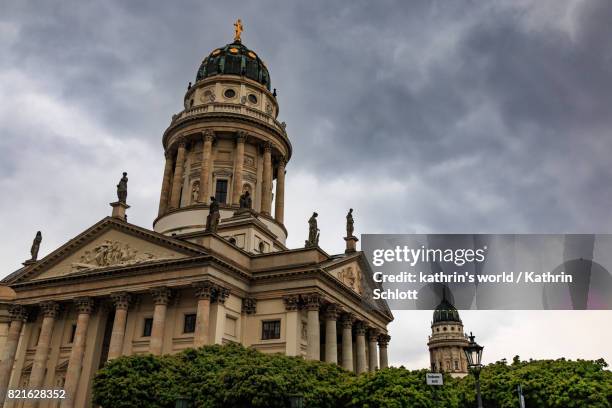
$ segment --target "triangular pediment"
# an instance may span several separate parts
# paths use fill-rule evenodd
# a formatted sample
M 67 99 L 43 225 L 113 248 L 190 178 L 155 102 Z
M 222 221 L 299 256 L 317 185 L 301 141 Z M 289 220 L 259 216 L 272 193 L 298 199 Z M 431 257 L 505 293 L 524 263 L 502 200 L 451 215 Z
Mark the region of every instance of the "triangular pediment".
M 327 272 L 334 277 L 344 285 L 359 295 L 365 303 L 371 303 L 371 306 L 393 319 L 393 316 L 386 301 L 381 299 L 374 300 L 373 295 L 374 289 L 381 288 L 379 284 L 374 281 L 372 269 L 363 252 L 355 252 L 355 253 L 338 257 L 326 263 L 323 267 Z
M 97 271 L 103 268 L 118 268 L 155 262 L 176 260 L 206 254 L 205 250 L 197 245 L 168 237 L 146 229 L 111 218 L 106 218 L 48 255 L 35 264 L 21 270 L 14 276 L 9 277 L 8 283 L 18 283 L 60 277 L 76 273 L 80 274 Z

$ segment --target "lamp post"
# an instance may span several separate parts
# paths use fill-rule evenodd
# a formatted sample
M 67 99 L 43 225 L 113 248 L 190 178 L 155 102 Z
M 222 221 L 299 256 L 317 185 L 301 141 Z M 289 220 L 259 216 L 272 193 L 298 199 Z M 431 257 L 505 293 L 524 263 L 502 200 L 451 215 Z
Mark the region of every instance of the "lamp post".
M 477 408 L 483 408 L 482 399 L 480 389 L 480 383 L 479 378 L 482 367 L 481 360 L 482 356 L 482 352 L 484 347 L 475 342 L 475 337 L 471 332 L 469 337 L 470 341 L 468 346 L 464 347 L 464 351 L 467 359 L 468 365 L 475 378 L 475 384 L 477 400 Z
M 293 394 L 288 396 L 289 402 L 289 408 L 303 408 L 304 406 L 304 396 L 301 394 Z

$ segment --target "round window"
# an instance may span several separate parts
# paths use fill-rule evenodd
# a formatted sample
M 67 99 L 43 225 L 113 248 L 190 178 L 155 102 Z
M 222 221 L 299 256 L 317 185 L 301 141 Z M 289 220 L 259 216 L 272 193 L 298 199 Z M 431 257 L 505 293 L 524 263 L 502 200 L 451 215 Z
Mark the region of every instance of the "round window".
M 236 96 L 236 92 L 232 89 L 227 89 L 226 91 L 225 89 L 224 95 L 227 99 L 231 99 L 235 97 Z
M 256 104 L 258 102 L 257 97 L 253 94 L 249 94 L 248 97 L 249 102 L 253 104 Z

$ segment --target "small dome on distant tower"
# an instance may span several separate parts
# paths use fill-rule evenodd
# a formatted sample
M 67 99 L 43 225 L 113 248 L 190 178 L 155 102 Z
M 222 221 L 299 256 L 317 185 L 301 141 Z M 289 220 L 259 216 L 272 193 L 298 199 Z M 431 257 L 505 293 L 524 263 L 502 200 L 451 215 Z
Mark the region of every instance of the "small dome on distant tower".
M 443 298 L 441 302 L 434 311 L 433 316 L 433 323 L 446 322 L 457 322 L 462 323 L 460 318 L 459 313 L 455 307 L 446 299 L 446 290 L 443 293 Z
M 209 77 L 217 75 L 235 75 L 244 76 L 258 82 L 263 85 L 269 90 L 271 89 L 270 75 L 264 63 L 255 52 L 247 48 L 241 41 L 242 25 L 240 19 L 234 24 L 235 30 L 234 42 L 213 50 L 202 62 L 198 70 L 196 78 L 196 82 Z

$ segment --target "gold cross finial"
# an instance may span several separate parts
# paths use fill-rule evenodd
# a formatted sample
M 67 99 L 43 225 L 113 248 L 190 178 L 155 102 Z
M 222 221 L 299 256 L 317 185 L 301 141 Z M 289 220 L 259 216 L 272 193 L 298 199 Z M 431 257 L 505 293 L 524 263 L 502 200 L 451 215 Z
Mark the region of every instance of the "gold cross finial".
M 234 29 L 235 33 L 234 37 L 234 41 L 236 41 L 240 42 L 241 40 L 241 34 L 243 30 L 243 26 L 240 18 L 234 24 Z

